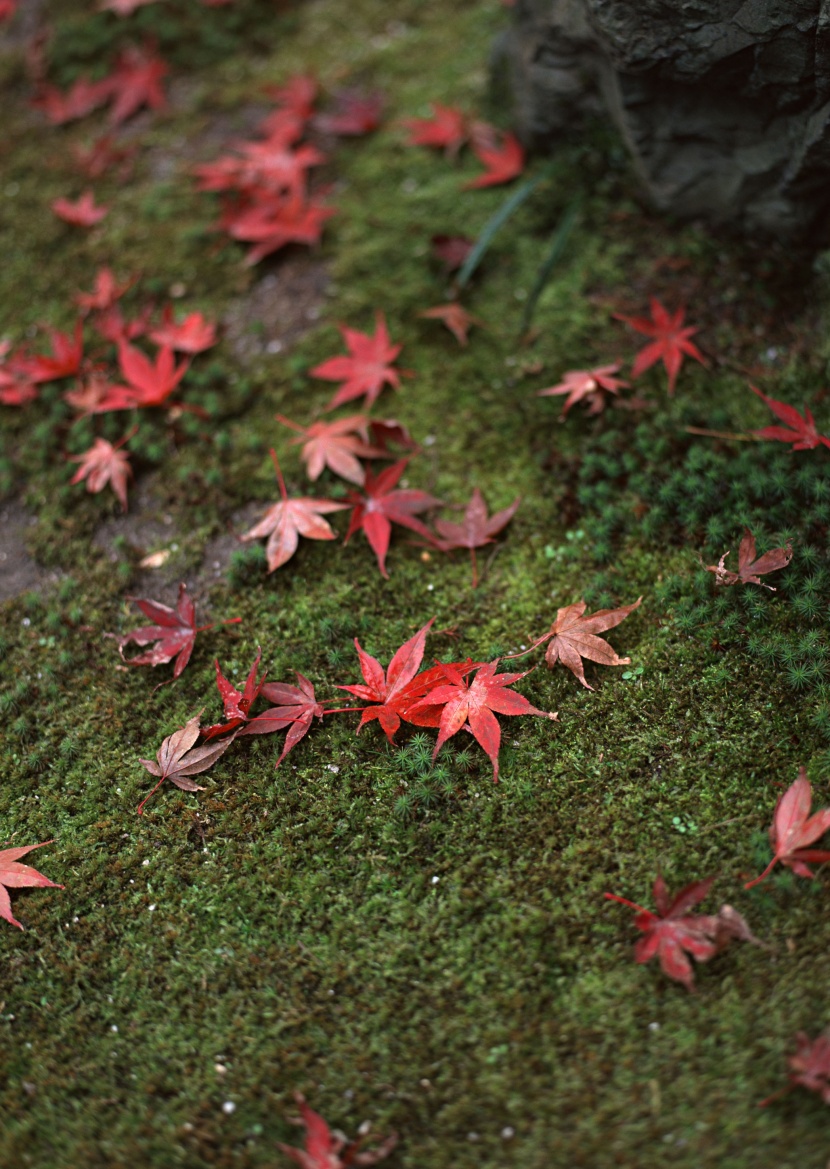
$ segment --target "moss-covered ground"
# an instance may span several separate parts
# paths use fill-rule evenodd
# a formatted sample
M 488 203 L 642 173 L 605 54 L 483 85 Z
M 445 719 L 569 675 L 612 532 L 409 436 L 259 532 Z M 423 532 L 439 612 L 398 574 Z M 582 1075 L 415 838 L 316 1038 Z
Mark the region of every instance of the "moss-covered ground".
M 221 317 L 285 261 L 244 269 L 241 250 L 210 231 L 218 209 L 187 173 L 268 108 L 260 87 L 310 69 L 328 90 L 351 83 L 387 93 L 385 126 L 371 138 L 339 145 L 323 175 L 338 210 L 316 259 L 331 276 L 319 319 L 295 346 L 242 365 L 227 341 L 197 360 L 182 395 L 212 416 L 141 420 L 133 507 L 140 519 L 166 518 L 171 558 L 160 573 L 141 571 L 129 531 L 108 544 L 95 535 L 118 514 L 113 497 L 68 486 L 67 455 L 85 449 L 96 427 L 74 424 L 56 386 L 25 410 L 3 409 L 1 467 L 7 502 L 30 513 L 29 551 L 61 579 L 2 605 L 0 842 L 56 841 L 32 859 L 65 888 L 21 893 L 13 903 L 26 932 L 2 924 L 0 1164 L 20 1166 L 261 1166 L 282 1164 L 276 1141 L 293 1141 L 291 1092 L 300 1088 L 332 1124 L 352 1133 L 363 1120 L 402 1135 L 389 1166 L 467 1169 L 638 1166 L 822 1169 L 830 1155 L 827 1105 L 800 1091 L 762 1111 L 756 1104 L 784 1083 L 793 1032 L 817 1033 L 828 1021 L 826 877 L 801 881 L 782 869 L 749 893 L 742 886 L 770 857 L 766 831 L 777 798 L 805 763 L 820 806 L 830 798 L 830 688 L 825 680 L 830 470 L 827 453 L 690 435 L 687 426 L 737 433 L 770 421 L 746 379 L 799 406 L 810 401 L 826 430 L 827 301 L 821 266 L 772 244 L 735 243 L 651 217 L 641 206 L 618 144 L 597 128 L 555 151 L 550 178 L 496 237 L 464 302 L 483 322 L 466 349 L 416 312 L 446 299 L 446 279 L 429 255 L 432 233 L 478 233 L 505 191 L 458 193 L 477 168 L 406 147 L 395 121 L 440 100 L 505 121 L 487 88 L 488 53 L 508 14 L 495 0 L 319 0 L 287 10 L 252 0 L 216 10 L 170 0 L 123 21 L 54 3 L 49 73 L 62 83 L 106 63 L 123 39 L 151 33 L 173 65 L 170 110 L 138 119 L 122 133 L 141 146 L 133 178 L 93 184 L 111 215 L 91 234 L 71 230 L 49 214 L 52 198 L 81 192 L 69 145 L 90 141 L 98 118 L 54 130 L 33 110 L 16 45 L 3 56 L 0 335 L 22 342 L 40 325 L 71 326 L 73 296 L 106 263 L 158 298 L 183 283 L 182 305 Z M 152 784 L 138 761 L 201 707 L 218 719 L 213 656 L 240 682 L 259 644 L 272 681 L 304 672 L 327 700 L 358 678 L 353 636 L 383 660 L 432 615 L 436 620 L 427 655 L 490 657 L 528 643 L 565 603 L 624 604 L 643 594 L 643 606 L 610 636 L 628 669 L 589 667 L 590 693 L 564 670 L 536 669 L 519 689 L 562 721 L 505 719 L 499 786 L 477 746 L 451 743 L 431 769 L 432 732 L 401 734 L 398 751 L 348 713 L 319 723 L 276 772 L 276 739 L 238 741 L 191 796 L 167 785 L 138 818 L 135 807 Z M 397 534 L 384 582 L 362 534 L 345 546 L 305 541 L 289 565 L 268 577 L 259 551 L 237 552 L 217 580 L 202 569 L 203 550 L 252 502 L 276 497 L 268 446 L 277 444 L 291 491 L 304 490 L 302 467 L 274 413 L 307 422 L 332 392 L 305 371 L 341 348 L 337 322 L 368 330 L 382 308 L 413 376 L 375 412 L 399 417 L 425 445 L 408 482 L 456 502 L 480 485 L 493 509 L 523 500 L 474 593 L 467 558 L 427 555 Z M 639 383 L 653 407 L 557 421 L 558 401 L 534 396 L 564 371 L 632 355 L 637 342 L 610 312 L 642 312 L 650 295 L 688 307 L 711 365 L 684 367 L 673 401 L 658 370 Z M 698 971 L 695 995 L 632 959 L 632 915 L 601 896 L 610 890 L 647 904 L 658 870 L 674 888 L 711 873 L 719 878 L 705 910 L 732 903 L 770 949 L 736 945 Z M 200 635 L 191 664 L 176 685 L 152 689 L 170 669 L 126 671 L 107 633 L 140 623 L 124 597 L 137 590 L 170 602 L 178 579 L 188 579 L 204 619 L 241 616 L 242 623 Z M 736 545 L 746 522 L 766 548 L 793 537 L 796 555 L 777 592 L 722 590 L 699 567 Z M 550 235 L 576 196 L 580 218 L 537 306 L 532 338 L 520 338 L 520 317 Z M 119 437 L 124 423 L 107 420 L 97 432 Z

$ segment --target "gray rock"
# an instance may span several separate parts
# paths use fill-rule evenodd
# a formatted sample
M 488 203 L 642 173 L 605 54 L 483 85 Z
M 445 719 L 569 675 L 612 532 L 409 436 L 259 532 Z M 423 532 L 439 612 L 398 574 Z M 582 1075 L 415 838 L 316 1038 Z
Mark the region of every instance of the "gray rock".
M 584 114 L 606 109 L 618 127 L 654 206 L 682 217 L 702 217 L 754 231 L 791 235 L 806 232 L 830 205 L 830 0 L 518 0 L 512 28 L 502 40 L 499 55 L 515 102 L 518 131 L 526 143 L 541 146 L 573 126 Z

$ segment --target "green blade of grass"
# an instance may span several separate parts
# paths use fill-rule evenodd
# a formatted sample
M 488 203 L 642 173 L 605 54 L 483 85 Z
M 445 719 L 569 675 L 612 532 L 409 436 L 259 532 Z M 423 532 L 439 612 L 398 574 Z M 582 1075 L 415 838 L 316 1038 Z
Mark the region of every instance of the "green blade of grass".
M 476 242 L 460 270 L 456 283 L 459 290 L 466 286 L 489 248 L 496 234 L 515 212 L 550 174 L 549 170 L 545 170 L 534 178 L 527 181 L 511 193 L 485 225 Z
M 565 211 L 554 232 L 548 252 L 538 271 L 534 284 L 527 301 L 521 319 L 520 334 L 524 334 L 530 326 L 537 303 L 555 267 L 566 247 L 580 210 L 581 205 L 579 201 L 575 201 Z

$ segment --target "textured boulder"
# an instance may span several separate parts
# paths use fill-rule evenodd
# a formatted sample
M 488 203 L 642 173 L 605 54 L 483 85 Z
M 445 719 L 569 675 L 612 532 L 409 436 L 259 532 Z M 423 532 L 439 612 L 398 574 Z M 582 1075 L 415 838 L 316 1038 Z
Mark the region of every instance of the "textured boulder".
M 500 47 L 515 101 L 518 128 L 525 141 L 541 145 L 572 125 L 584 113 L 606 109 L 620 129 L 651 199 L 658 208 L 685 217 L 703 217 L 753 230 L 795 235 L 812 227 L 830 205 L 830 0 L 518 0 L 512 27 Z

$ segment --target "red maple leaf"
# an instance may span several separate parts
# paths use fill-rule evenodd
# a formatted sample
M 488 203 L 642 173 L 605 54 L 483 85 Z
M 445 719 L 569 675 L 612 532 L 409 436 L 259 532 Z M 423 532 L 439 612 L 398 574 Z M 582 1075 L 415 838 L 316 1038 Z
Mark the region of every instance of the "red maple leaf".
M 222 674 L 218 659 L 215 660 L 216 678 L 217 687 L 223 702 L 225 722 L 213 725 L 203 730 L 202 734 L 206 741 L 234 730 L 248 722 L 252 705 L 261 692 L 265 679 L 265 674 L 258 681 L 256 677 L 261 658 L 261 649 L 258 649 L 242 691 L 237 690 Z
M 86 78 L 80 78 L 64 93 L 53 86 L 43 85 L 32 104 L 37 108 L 42 110 L 52 124 L 59 125 L 84 117 L 107 102 L 111 95 L 109 80 L 93 82 Z
M 180 382 L 190 365 L 185 360 L 177 368 L 171 346 L 163 346 L 156 355 L 155 362 L 151 362 L 139 349 L 122 340 L 119 345 L 118 352 L 119 365 L 127 383 L 127 387 L 122 387 L 131 398 L 135 407 L 152 407 L 164 405 L 167 399 Z
M 325 222 L 336 213 L 336 209 L 325 205 L 313 197 L 306 201 L 299 194 L 280 200 L 272 198 L 267 203 L 257 204 L 242 211 L 234 211 L 224 216 L 220 224 L 234 239 L 255 244 L 246 255 L 245 264 L 250 267 L 291 242 L 311 246 L 319 242 Z
M 751 390 L 762 399 L 779 419 L 787 425 L 783 426 L 770 426 L 750 432 L 756 437 L 792 443 L 792 450 L 811 450 L 821 444 L 830 447 L 830 438 L 819 434 L 811 411 L 805 405 L 803 417 L 793 406 L 767 396 L 755 386 L 750 385 Z
M 301 674 L 295 671 L 299 686 L 282 683 L 267 683 L 261 687 L 262 696 L 268 701 L 277 704 L 249 721 L 239 735 L 268 734 L 288 728 L 288 732 L 280 755 L 274 767 L 278 767 L 288 754 L 309 731 L 314 717 L 321 719 L 327 713 L 336 713 L 332 711 L 325 711 L 322 705 L 316 700 L 314 686 Z
M 629 324 L 635 331 L 655 339 L 637 354 L 632 369 L 632 376 L 636 378 L 659 361 L 663 361 L 669 380 L 668 388 L 670 397 L 674 395 L 676 380 L 682 366 L 684 355 L 689 356 L 708 368 L 705 357 L 690 339 L 699 329 L 692 327 L 684 327 L 685 307 L 681 307 L 671 315 L 656 298 L 651 298 L 651 319 L 640 317 L 630 317 L 617 313 L 613 314 L 614 318 Z
M 363 1140 L 362 1136 L 351 1142 L 341 1135 L 333 1132 L 321 1115 L 312 1110 L 301 1093 L 295 1091 L 294 1098 L 301 1111 L 301 1119 L 294 1122 L 304 1125 L 306 1130 L 304 1151 L 278 1142 L 277 1147 L 303 1169 L 340 1169 L 370 1167 L 385 1159 L 395 1147 L 398 1139 L 396 1134 L 391 1134 L 376 1150 L 360 1152 L 359 1147 Z
M 88 312 L 92 310 L 103 311 L 111 307 L 133 284 L 135 280 L 129 280 L 124 285 L 119 285 L 113 272 L 109 267 L 102 267 L 96 273 L 94 289 L 89 293 L 79 292 L 73 298 L 76 304 Z
M 282 498 L 268 509 L 262 519 L 252 528 L 240 537 L 244 541 L 268 537 L 266 548 L 269 572 L 273 572 L 287 562 L 296 552 L 300 535 L 310 539 L 323 540 L 336 540 L 336 535 L 323 515 L 346 509 L 349 505 L 345 503 L 307 497 L 289 498 L 276 455 L 272 448 L 271 455 L 275 468 Z
M 0 368 L 0 404 L 17 407 L 23 406 L 36 399 L 38 395 L 36 387 L 27 377 L 24 371 L 13 368 Z
M 487 507 L 480 490 L 476 487 L 466 508 L 463 522 L 459 524 L 439 519 L 434 522 L 434 527 L 440 538 L 440 549 L 466 548 L 470 550 L 473 576 L 473 588 L 477 588 L 478 576 L 475 549 L 493 542 L 493 538 L 509 523 L 520 503 L 519 497 L 511 505 L 488 518 Z
M 501 732 L 494 712 L 511 716 L 532 714 L 558 721 L 558 714 L 539 710 L 532 706 L 528 699 L 507 688 L 530 672 L 495 674 L 499 658 L 479 667 L 472 682 L 468 682 L 464 674 L 451 664 L 437 663 L 436 669 L 443 675 L 443 684 L 436 685 L 418 702 L 407 709 L 406 718 L 418 724 L 418 716 L 424 714 L 429 721 L 421 725 L 435 725 L 432 720 L 440 707 L 439 732 L 433 755 L 434 760 L 444 742 L 464 728 L 468 730 L 482 747 L 492 762 L 494 782 L 498 782 L 499 765 L 498 760 Z
M 435 255 L 445 266 L 448 272 L 452 272 L 462 267 L 473 247 L 475 241 L 465 236 L 451 236 L 443 234 L 436 234 L 431 237 L 432 250 Z
M 267 86 L 263 87 L 264 92 L 275 100 L 280 106 L 296 115 L 302 121 L 307 121 L 313 114 L 318 91 L 318 83 L 312 75 L 306 74 L 295 74 L 280 86 Z
M 137 812 L 141 816 L 145 804 L 167 778 L 181 789 L 189 792 L 205 790 L 189 777 L 207 771 L 228 748 L 236 736 L 232 735 L 218 743 L 207 743 L 199 747 L 194 746 L 200 733 L 199 715 L 195 715 L 182 727 L 164 740 L 157 754 L 157 761 L 143 759 L 139 760 L 150 773 L 159 778 L 159 782 L 138 805 Z
M 132 474 L 127 452 L 119 449 L 131 435 L 127 435 L 114 445 L 102 438 L 96 437 L 92 446 L 81 455 L 73 457 L 69 461 L 81 463 L 70 482 L 74 485 L 86 479 L 86 490 L 91 493 L 97 493 L 103 490 L 106 485 L 110 484 L 125 513 L 128 509 L 127 498 L 127 483 Z
M 603 391 L 616 395 L 619 389 L 629 387 L 629 383 L 614 376 L 620 369 L 619 363 L 584 370 L 570 370 L 565 372 L 562 382 L 552 387 L 538 391 L 536 396 L 550 396 L 567 395 L 560 417 L 564 419 L 571 407 L 579 402 L 585 402 L 588 406 L 588 414 L 592 416 L 598 414 L 604 410 L 606 402 Z
M 383 313 L 378 311 L 376 315 L 376 329 L 373 336 L 342 326 L 340 332 L 349 351 L 349 356 L 337 356 L 322 362 L 309 371 L 311 376 L 343 383 L 329 404 L 328 409 L 332 409 L 348 401 L 366 395 L 366 407 L 371 407 L 386 384 L 399 389 L 401 373 L 392 366 L 403 346 L 391 344 Z
M 6 21 L 11 19 L 15 14 L 17 10 L 17 0 L 0 0 L 0 21 Z
M 463 348 L 467 345 L 469 328 L 474 324 L 481 325 L 481 321 L 466 311 L 462 305 L 457 302 L 451 302 L 418 312 L 420 318 L 441 320 Z
M 187 592 L 186 583 L 179 586 L 177 605 L 175 610 L 159 602 L 145 598 L 129 597 L 154 624 L 141 627 L 123 636 L 117 637 L 119 652 L 126 663 L 133 666 L 155 666 L 166 663 L 175 658 L 172 680 L 177 679 L 188 664 L 197 634 L 215 628 L 214 624 L 195 627 L 195 607 Z M 142 647 L 157 642 L 151 649 L 131 659 L 125 659 L 122 648 L 131 641 Z M 223 620 L 222 625 L 240 623 L 241 617 Z
M 106 374 L 100 370 L 92 370 L 87 378 L 74 389 L 65 391 L 63 399 L 82 415 L 90 415 L 134 408 L 135 402 L 129 390 L 125 387 L 111 384 Z
M 597 635 L 618 625 L 633 611 L 639 607 L 642 597 L 635 602 L 612 610 L 608 609 L 598 611 L 588 616 L 584 616 L 587 605 L 584 601 L 560 608 L 549 631 L 534 641 L 528 650 L 509 657 L 521 657 L 549 640 L 545 660 L 552 669 L 558 661 L 573 673 L 585 688 L 594 690 L 586 681 L 582 658 L 605 665 L 616 666 L 630 664 L 630 658 L 620 658 L 606 640 Z
M 204 351 L 216 344 L 216 325 L 208 320 L 199 312 L 190 313 L 180 322 L 176 324 L 172 310 L 169 305 L 164 308 L 162 325 L 149 332 L 150 339 L 160 346 L 168 346 L 175 351 L 196 354 Z
M 144 106 L 154 109 L 160 109 L 166 107 L 166 100 L 161 81 L 169 71 L 167 64 L 157 55 L 147 49 L 141 50 L 131 47 L 122 53 L 113 72 L 107 80 L 113 101 L 109 114 L 110 123 L 118 124 L 126 120 Z
M 52 356 L 39 355 L 32 358 L 21 359 L 20 368 L 25 370 L 27 378 L 35 384 L 57 380 L 77 374 L 81 367 L 83 352 L 82 325 L 78 321 L 73 335 L 62 333 L 56 330 L 50 330 Z
M 736 573 L 726 569 L 725 562 L 728 551 L 721 556 L 718 565 L 702 566 L 716 576 L 715 585 L 727 586 L 750 583 L 757 584 L 772 591 L 777 589 L 759 580 L 760 576 L 782 569 L 790 563 L 793 553 L 790 540 L 785 546 L 773 549 L 756 559 L 756 539 L 749 529 L 745 529 L 738 553 L 738 569 Z
M 21 858 L 33 850 L 54 843 L 51 840 L 38 844 L 0 850 L 0 917 L 23 930 L 23 925 L 13 917 L 8 889 L 30 887 L 54 887 L 63 889 L 65 886 L 54 883 L 32 867 L 18 863 Z
M 242 157 L 234 184 L 241 189 L 260 187 L 273 194 L 288 194 L 301 199 L 304 193 L 309 169 L 326 161 L 326 156 L 313 146 L 307 145 L 291 149 L 286 142 L 288 135 L 293 133 L 294 127 L 289 126 L 273 132 L 265 141 L 244 142 L 237 147 Z
M 72 201 L 62 197 L 51 202 L 51 209 L 57 217 L 74 226 L 91 227 L 103 220 L 108 213 L 108 206 L 95 206 L 93 193 L 87 189 L 78 200 Z
M 111 136 L 105 135 L 94 140 L 90 145 L 72 144 L 71 149 L 73 157 L 78 167 L 85 176 L 91 179 L 98 179 L 119 163 L 118 177 L 123 180 L 132 172 L 132 165 L 138 150 L 137 146 L 123 146 L 115 145 Z
M 382 576 L 388 579 L 385 560 L 391 536 L 391 525 L 395 523 L 413 530 L 435 545 L 435 538 L 425 524 L 416 518 L 417 513 L 439 505 L 441 501 L 425 492 L 411 489 L 395 489 L 409 461 L 403 459 L 384 469 L 376 477 L 370 470 L 366 471 L 364 495 L 352 491 L 347 498 L 354 506 L 345 540 L 347 542 L 354 533 L 362 529 L 375 553 Z
M 339 476 L 359 486 L 364 485 L 365 471 L 359 462 L 358 458 L 384 458 L 387 452 L 379 447 L 370 445 L 368 441 L 368 416 L 360 414 L 353 415 L 330 422 L 317 421 L 304 429 L 281 414 L 276 414 L 277 420 L 299 433 L 301 437 L 291 440 L 292 444 L 303 444 L 301 456 L 305 463 L 308 476 L 314 482 L 326 467 Z
M 517 138 L 511 133 L 506 133 L 499 139 L 494 136 L 490 141 L 486 140 L 487 136 L 473 135 L 472 143 L 474 152 L 486 168 L 485 173 L 464 184 L 464 189 L 484 188 L 509 182 L 522 173 L 524 166 L 524 151 Z
M 96 313 L 93 319 L 93 326 L 100 335 L 115 345 L 120 345 L 124 342 L 134 340 L 146 334 L 152 314 L 152 306 L 148 305 L 133 319 L 129 321 L 125 320 L 117 303 L 103 310 Z
M 443 149 L 448 158 L 455 157 L 467 139 L 468 133 L 466 117 L 460 109 L 431 102 L 433 113 L 432 118 L 413 118 L 405 119 L 402 124 L 409 132 L 408 145 L 417 145 Z
M 802 765 L 797 778 L 777 803 L 769 834 L 774 856 L 760 876 L 745 884 L 745 888 L 750 888 L 762 881 L 779 861 L 800 877 L 811 878 L 815 875 L 806 862 L 823 863 L 830 860 L 830 851 L 808 848 L 830 829 L 830 809 L 822 809 L 809 816 L 812 798 L 811 784 Z
M 365 684 L 342 685 L 338 687 L 373 705 L 362 709 L 358 733 L 370 721 L 378 719 L 387 738 L 391 742 L 400 725 L 401 717 L 413 703 L 413 694 L 407 689 L 417 674 L 423 658 L 426 636 L 434 621 L 434 617 L 395 652 L 385 673 L 379 661 L 364 651 L 355 637 L 355 643 Z
M 315 117 L 313 126 L 321 132 L 341 136 L 361 136 L 374 131 L 379 127 L 385 101 L 383 95 L 378 93 L 364 94 L 354 91 L 342 91 L 336 96 L 334 109 Z
M 830 1104 L 830 1029 L 827 1029 L 813 1040 L 804 1032 L 798 1032 L 795 1037 L 796 1045 L 796 1053 L 788 1058 L 790 1069 L 789 1077 L 790 1083 L 780 1090 L 759 1103 L 759 1107 L 764 1107 L 786 1094 L 798 1085 L 819 1095 L 825 1104 Z
M 633 925 L 645 934 L 635 945 L 635 961 L 643 964 L 658 955 L 662 970 L 669 977 L 684 984 L 689 991 L 694 990 L 694 978 L 691 964 L 686 954 L 690 954 L 699 962 L 708 961 L 727 946 L 730 940 L 737 939 L 760 944 L 752 934 L 744 918 L 731 907 L 724 905 L 717 915 L 691 916 L 688 911 L 705 899 L 715 878 L 709 878 L 688 885 L 672 899 L 661 875 L 654 882 L 653 893 L 657 914 L 627 899 L 609 892 L 603 896 L 638 911 Z

